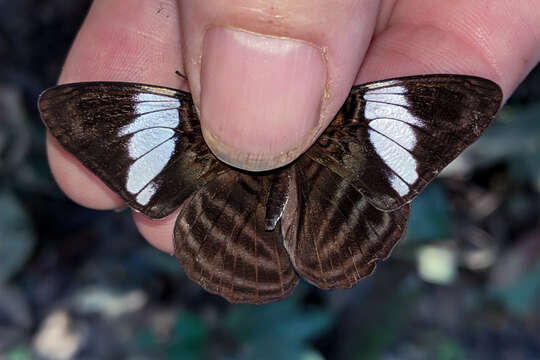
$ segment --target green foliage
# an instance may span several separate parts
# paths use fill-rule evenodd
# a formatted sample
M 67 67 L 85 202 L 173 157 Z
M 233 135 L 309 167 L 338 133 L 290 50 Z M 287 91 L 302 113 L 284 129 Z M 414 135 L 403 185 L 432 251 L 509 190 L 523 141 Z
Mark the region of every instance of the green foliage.
M 261 306 L 238 305 L 231 308 L 225 319 L 225 330 L 238 343 L 238 356 L 234 359 L 245 360 L 251 359 L 266 360 L 278 359 L 282 360 L 317 359 L 317 353 L 309 347 L 308 341 L 322 334 L 328 327 L 331 321 L 330 313 L 321 309 L 302 310 L 293 295 L 286 300 Z
M 425 358 L 437 360 L 453 360 L 470 359 L 465 350 L 457 340 L 447 335 L 442 331 L 431 329 L 428 327 L 423 330 L 419 335 L 420 347 L 421 351 L 425 354 Z
M 209 330 L 208 326 L 202 317 L 194 313 L 183 311 L 177 315 L 168 337 L 165 343 L 150 328 L 140 328 L 134 335 L 132 342 L 138 354 L 147 354 L 149 358 L 164 359 L 201 360 L 208 358 L 208 352 L 210 345 Z
M 352 356 L 351 359 L 360 360 L 372 360 L 379 359 L 383 354 L 399 336 L 402 331 L 408 316 L 417 302 L 420 294 L 415 291 L 406 290 L 402 288 L 396 291 L 395 295 L 391 298 L 380 302 L 377 309 L 373 309 L 374 313 L 372 315 L 375 320 L 363 324 L 359 324 L 355 332 L 354 338 L 359 339 L 361 343 L 350 344 Z
M 466 359 L 465 352 L 463 348 L 460 344 L 453 340 L 449 338 L 444 338 L 437 343 L 436 356 L 436 360 L 455 360 Z
M 172 333 L 172 337 L 165 350 L 168 359 L 174 359 L 197 360 L 205 358 L 205 354 L 208 348 L 209 335 L 209 331 L 207 326 L 203 319 L 199 316 L 188 312 L 183 312 L 178 317 Z
M 33 358 L 32 355 L 31 350 L 27 347 L 17 347 L 7 352 L 5 359 L 8 360 L 29 360 Z
M 170 331 L 170 335 L 165 344 L 160 344 L 157 336 L 149 329 L 140 329 L 136 334 L 133 340 L 138 350 L 157 358 L 196 360 L 213 358 L 217 355 L 210 350 L 217 351 L 220 359 L 250 360 L 254 359 L 261 360 L 271 359 L 290 360 L 323 360 L 322 356 L 310 346 L 310 341 L 324 333 L 331 321 L 331 313 L 318 308 L 302 309 L 298 297 L 294 297 L 278 302 L 260 306 L 244 305 L 233 305 L 223 316 L 223 320 L 212 326 L 200 315 L 188 312 L 181 312 L 177 317 Z M 228 345 L 221 344 L 215 340 L 217 334 L 223 334 Z M 226 357 L 224 353 L 228 353 L 231 357 Z
M 411 203 L 411 211 L 408 223 L 407 232 L 407 238 L 416 241 L 426 241 L 448 237 L 450 236 L 453 228 L 452 218 L 450 217 L 447 198 L 441 186 L 437 182 L 433 182 Z
M 490 295 L 500 302 L 512 312 L 523 315 L 531 311 L 538 303 L 537 301 L 540 297 L 540 260 L 538 260 L 535 265 L 529 271 L 506 286 L 497 288 L 492 290 Z

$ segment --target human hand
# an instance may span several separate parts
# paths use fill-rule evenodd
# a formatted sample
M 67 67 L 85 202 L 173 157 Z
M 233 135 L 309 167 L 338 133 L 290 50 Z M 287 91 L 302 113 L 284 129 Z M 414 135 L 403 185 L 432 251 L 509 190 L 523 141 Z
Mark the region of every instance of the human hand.
M 173 1 L 132 0 L 128 2 L 96 0 L 73 45 L 60 78 L 59 83 L 99 80 L 132 81 L 179 88 L 186 83 L 173 72 L 178 69 L 187 75 L 195 104 L 199 107 L 204 135 L 211 149 L 223 159 L 239 167 L 258 168 L 275 167 L 290 161 L 307 149 L 331 120 L 345 99 L 353 84 L 392 77 L 428 73 L 458 73 L 482 76 L 498 82 L 507 96 L 540 59 L 540 10 L 534 0 L 515 2 L 468 1 L 462 0 L 450 2 L 442 0 L 365 1 L 343 0 L 330 2 L 321 0 L 271 1 L 238 0 L 220 1 Z M 90 208 L 109 209 L 123 206 L 123 201 L 61 147 L 52 137 L 48 136 L 48 153 L 52 172 L 61 188 L 75 201 Z M 151 220 L 135 212 L 135 221 L 143 236 L 156 247 L 171 253 L 175 212 L 163 220 Z

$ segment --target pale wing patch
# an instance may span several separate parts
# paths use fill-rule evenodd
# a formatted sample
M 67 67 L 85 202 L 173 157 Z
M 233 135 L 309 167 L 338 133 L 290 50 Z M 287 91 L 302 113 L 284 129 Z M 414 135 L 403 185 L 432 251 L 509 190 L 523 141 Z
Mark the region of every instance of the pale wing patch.
M 408 184 L 413 184 L 418 178 L 418 174 L 416 170 L 417 166 L 417 163 L 413 156 L 406 150 L 388 138 L 370 129 L 369 131 L 370 140 L 374 147 L 376 152 L 391 170 Z
M 156 112 L 149 112 L 135 117 L 133 122 L 120 128 L 118 134 L 119 136 L 123 136 L 135 133 L 142 130 L 154 127 L 176 128 L 179 124 L 179 114 L 177 108 L 181 105 L 179 103 L 174 107 L 170 105 L 171 109 L 163 110 Z
M 365 112 L 365 116 L 367 120 L 381 119 L 383 118 L 396 120 L 420 127 L 423 125 L 422 121 L 409 112 L 408 108 L 409 104 L 405 95 L 407 91 L 405 87 L 401 86 L 392 86 L 394 87 L 380 88 L 368 91 L 364 96 L 365 101 L 366 99 Z
M 412 127 L 406 123 L 400 122 L 394 120 L 388 119 L 377 119 L 369 122 L 369 127 L 384 135 L 406 149 L 412 151 L 416 145 L 417 141 L 416 135 Z
M 389 176 L 388 180 L 392 188 L 401 196 L 407 195 L 410 190 L 410 186 L 418 180 L 417 162 L 411 153 L 417 144 L 417 138 L 413 126 L 419 127 L 423 126 L 422 120 L 413 115 L 409 110 L 409 103 L 406 97 L 407 89 L 403 86 L 387 86 L 368 90 L 364 96 L 366 101 L 365 110 L 365 116 L 369 121 L 369 139 L 378 155 L 393 173 Z
M 137 159 L 160 145 L 171 138 L 175 135 L 175 131 L 171 129 L 165 128 L 151 128 L 136 133 L 131 137 L 129 142 L 128 149 L 129 156 L 133 159 Z
M 405 106 L 409 106 L 408 101 L 404 95 L 398 92 L 399 93 L 381 93 L 380 91 L 385 89 L 379 89 L 376 91 L 371 91 L 365 94 L 363 98 L 367 101 L 379 102 Z
M 175 148 L 175 139 L 171 138 L 136 160 L 130 167 L 128 173 L 126 187 L 127 191 L 133 194 L 137 194 L 163 170 L 171 158 Z
M 404 196 L 408 194 L 410 190 L 409 185 L 406 183 L 400 178 L 394 174 L 392 174 L 389 178 L 390 183 L 392 187 L 400 196 Z
M 135 107 L 135 114 L 141 114 L 178 107 L 180 106 L 180 101 L 179 99 L 161 95 L 149 93 L 140 93 L 136 95 L 134 100 L 136 104 Z
M 180 100 L 161 95 L 148 93 L 141 93 L 136 95 L 134 113 L 137 115 L 131 123 L 119 129 L 118 136 L 132 135 L 128 143 L 128 154 L 134 161 L 128 170 L 126 186 L 126 191 L 137 195 L 136 200 L 142 205 L 148 204 L 158 188 L 153 181 L 168 164 L 174 151 L 176 142 L 175 129 L 179 124 L 179 114 L 177 109 L 181 106 Z
M 151 181 L 144 189 L 140 191 L 136 198 L 137 202 L 141 204 L 142 205 L 147 205 L 151 199 L 158 189 L 157 185 Z

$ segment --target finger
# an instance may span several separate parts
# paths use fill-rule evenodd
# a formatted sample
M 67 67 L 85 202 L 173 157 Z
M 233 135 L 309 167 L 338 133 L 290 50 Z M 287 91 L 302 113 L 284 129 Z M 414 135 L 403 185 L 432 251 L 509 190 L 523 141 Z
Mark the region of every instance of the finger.
M 156 220 L 148 218 L 140 213 L 132 212 L 137 227 L 142 236 L 152 245 L 160 250 L 170 254 L 174 254 L 173 235 L 175 222 L 180 210 L 180 209 L 172 213 L 165 218 Z
M 540 8 L 537 1 L 531 0 L 516 2 L 470 1 L 464 0 L 452 1 L 438 0 L 427 2 L 420 0 L 391 1 L 394 5 L 379 22 L 376 33 L 358 77 L 358 83 L 390 77 L 426 73 L 456 73 L 478 75 L 494 80 L 503 88 L 503 92 L 508 96 L 524 77 L 540 60 Z
M 199 106 L 204 137 L 213 152 L 222 160 L 234 166 L 257 171 L 279 167 L 293 160 L 310 146 L 331 120 L 347 95 L 361 63 L 375 24 L 379 2 L 375 0 L 366 1 L 344 0 L 330 2 L 325 0 L 270 1 L 242 0 L 220 1 L 185 1 L 180 1 L 182 31 L 184 35 L 184 54 L 186 69 L 195 103 Z
M 174 87 L 178 87 L 181 79 L 174 74 L 174 70 L 182 70 L 182 62 L 176 1 L 133 0 L 128 2 L 120 1 L 95 0 L 73 44 L 58 83 L 99 80 L 133 81 Z M 47 141 L 48 157 L 53 175 L 61 188 L 69 197 L 83 206 L 99 209 L 107 209 L 119 207 L 123 204 L 122 200 L 110 190 L 80 163 L 48 136 Z

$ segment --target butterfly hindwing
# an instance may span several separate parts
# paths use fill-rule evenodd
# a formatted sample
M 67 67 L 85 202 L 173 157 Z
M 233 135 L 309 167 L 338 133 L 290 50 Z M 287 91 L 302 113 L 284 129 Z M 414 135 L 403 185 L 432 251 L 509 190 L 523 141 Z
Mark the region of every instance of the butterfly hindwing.
M 285 245 L 295 269 L 304 279 L 321 288 L 325 289 L 350 287 L 373 271 L 376 259 L 385 259 L 405 231 L 410 206 L 406 205 L 395 211 L 387 212 L 380 211 L 371 205 L 364 196 L 353 187 L 347 181 L 325 167 L 307 157 L 301 157 L 294 166 L 298 187 L 298 225 L 295 231 L 289 231 L 285 240 Z
M 174 231 L 175 253 L 187 276 L 209 291 L 221 295 L 231 302 L 264 303 L 277 300 L 288 295 L 294 288 L 298 280 L 284 247 L 281 226 L 279 222 L 273 231 L 265 231 L 266 219 L 266 207 L 268 184 L 264 176 L 257 176 L 231 170 L 221 175 L 209 183 L 186 202 L 176 222 Z
M 61 85 L 47 90 L 40 96 L 39 105 L 41 116 L 52 135 L 72 154 L 126 201 L 129 206 L 153 218 L 164 217 L 173 211 L 196 190 L 224 170 L 225 166 L 210 153 L 201 135 L 199 120 L 196 115 L 190 94 L 177 90 L 140 84 L 104 82 Z
M 425 75 L 380 81 L 353 87 L 348 99 L 334 120 L 307 154 L 313 159 L 319 162 L 350 182 L 366 196 L 373 205 L 382 210 L 393 210 L 409 202 L 447 165 L 462 151 L 479 137 L 489 124 L 500 105 L 502 94 L 499 86 L 488 80 L 475 77 L 458 75 Z

